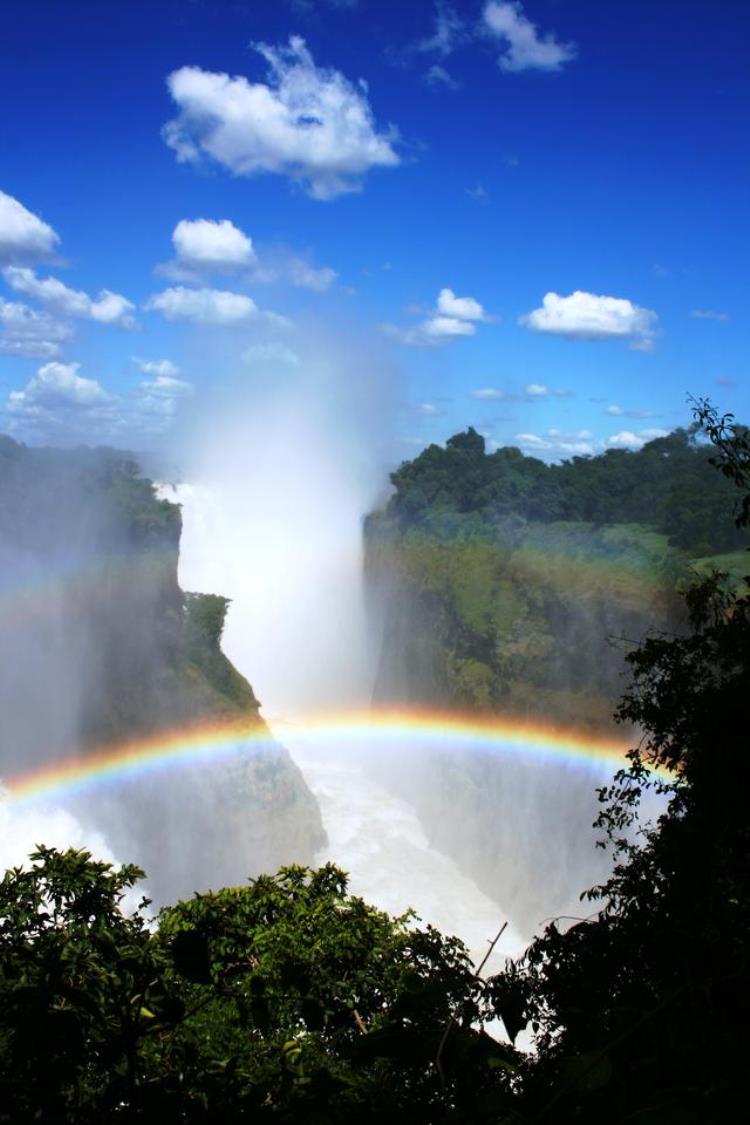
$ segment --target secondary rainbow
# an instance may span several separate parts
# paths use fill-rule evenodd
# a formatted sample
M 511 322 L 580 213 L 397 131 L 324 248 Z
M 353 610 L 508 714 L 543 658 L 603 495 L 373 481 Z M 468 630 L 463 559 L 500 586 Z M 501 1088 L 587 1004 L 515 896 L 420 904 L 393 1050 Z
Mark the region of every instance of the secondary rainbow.
M 338 747 L 390 747 L 417 751 L 426 749 L 460 753 L 472 750 L 570 765 L 615 767 L 623 764 L 630 743 L 574 730 L 514 720 L 419 711 L 378 711 L 325 714 L 276 723 L 274 735 L 264 724 L 214 723 L 161 732 L 131 741 L 90 750 L 4 781 L 6 794 L 15 804 L 50 803 L 80 795 L 98 787 L 118 784 L 183 766 L 209 770 L 222 761 L 260 752 L 279 744 Z

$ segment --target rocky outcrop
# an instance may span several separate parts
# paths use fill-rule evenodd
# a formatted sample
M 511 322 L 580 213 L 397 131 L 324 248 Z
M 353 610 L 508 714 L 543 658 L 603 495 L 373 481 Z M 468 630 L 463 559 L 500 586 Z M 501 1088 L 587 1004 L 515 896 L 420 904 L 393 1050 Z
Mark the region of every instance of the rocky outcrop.
M 219 738 L 215 758 L 202 756 L 199 764 L 144 771 L 78 800 L 72 811 L 102 832 L 117 856 L 144 866 L 154 898 L 161 903 L 200 889 L 233 883 L 291 861 L 309 863 L 325 839 L 317 803 L 287 751 L 275 741 L 263 722 L 253 690 L 220 650 L 227 600 L 216 595 L 184 594 L 176 580 L 181 523 L 179 506 L 160 499 L 131 456 L 109 449 L 60 450 L 31 448 L 0 438 L 0 712 L 4 718 L 0 748 L 0 776 L 13 777 L 68 756 L 93 754 L 100 748 L 143 739 L 156 743 L 170 732 L 228 724 L 248 731 L 247 751 L 227 756 Z

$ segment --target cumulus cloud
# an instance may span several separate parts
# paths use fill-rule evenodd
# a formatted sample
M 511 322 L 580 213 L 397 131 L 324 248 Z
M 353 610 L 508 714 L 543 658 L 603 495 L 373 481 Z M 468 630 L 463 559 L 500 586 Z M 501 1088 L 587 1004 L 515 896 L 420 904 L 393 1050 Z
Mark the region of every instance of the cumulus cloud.
M 437 339 L 459 336 L 473 336 L 477 329 L 471 321 L 452 316 L 436 315 L 424 321 L 419 330 L 427 337 L 433 337 Z
M 630 449 L 640 449 L 645 443 L 645 439 L 631 431 L 623 430 L 606 438 L 605 443 L 609 448 Z
M 511 0 L 491 0 L 484 8 L 483 19 L 486 32 L 503 43 L 503 50 L 498 59 L 498 64 L 504 71 L 517 72 L 529 69 L 552 71 L 560 70 L 564 64 L 575 58 L 577 52 L 574 44 L 559 42 L 553 33 L 540 34 L 524 13 L 522 4 Z
M 532 456 L 543 456 L 547 461 L 574 456 L 591 456 L 609 449 L 631 450 L 636 451 L 642 448 L 647 442 L 656 438 L 667 436 L 667 430 L 655 428 L 641 430 L 637 432 L 624 430 L 602 439 L 595 439 L 591 431 L 586 429 L 570 432 L 564 432 L 555 428 L 549 428 L 542 433 L 524 432 L 516 434 L 514 439 L 525 453 Z
M 643 429 L 637 433 L 625 430 L 621 431 L 606 438 L 604 443 L 607 448 L 631 450 L 637 450 L 643 447 L 647 441 L 667 436 L 668 431 L 657 428 Z
M 54 416 L 72 411 L 87 411 L 101 406 L 109 402 L 110 398 L 96 380 L 85 378 L 77 374 L 80 363 L 62 363 L 52 361 L 41 366 L 23 390 L 10 392 L 5 405 L 6 414 L 36 420 L 52 420 Z
M 216 220 L 201 219 L 197 220 L 181 220 L 174 229 L 172 239 L 175 251 L 175 259 L 157 267 L 156 272 L 175 281 L 198 282 L 202 276 L 211 273 L 236 273 L 241 270 L 246 280 L 260 284 L 284 283 L 318 292 L 328 290 L 337 278 L 336 271 L 328 267 L 316 267 L 304 256 L 293 252 L 285 247 L 277 247 L 265 250 L 260 259 L 251 237 L 228 219 Z
M 194 289 L 181 286 L 176 286 L 151 296 L 144 306 L 147 310 L 160 312 L 165 319 L 171 321 L 186 320 L 201 324 L 214 325 L 235 325 L 245 323 L 262 315 L 254 301 L 248 295 L 208 288 Z
M 475 299 L 471 297 L 459 297 L 449 288 L 442 288 L 438 296 L 437 307 L 439 313 L 445 316 L 466 321 L 480 321 L 486 319 L 486 314 L 481 304 Z
M 315 199 L 326 200 L 361 189 L 362 177 L 373 167 L 394 167 L 401 161 L 393 146 L 395 132 L 378 133 L 364 83 L 353 84 L 337 70 L 317 68 L 303 38 L 291 36 L 288 47 L 255 46 L 268 65 L 267 83 L 254 83 L 241 76 L 212 72 L 190 65 L 171 72 L 166 82 L 180 113 L 164 127 L 163 136 L 180 161 L 196 164 L 207 158 L 244 177 L 268 172 L 285 175 L 297 182 Z
M 192 384 L 173 375 L 158 372 L 159 360 L 150 366 L 145 360 L 141 369 L 151 369 L 152 378 L 140 382 L 136 388 L 125 396 L 110 395 L 96 379 L 83 377 L 78 363 L 49 362 L 41 366 L 24 388 L 10 393 L 1 409 L 4 424 L 10 431 L 35 440 L 62 442 L 139 442 L 162 435 L 172 424 L 182 401 L 193 391 Z
M 454 338 L 472 336 L 476 334 L 477 324 L 490 319 L 481 304 L 474 297 L 459 297 L 449 288 L 443 288 L 439 292 L 435 309 L 415 327 L 406 329 L 387 324 L 380 326 L 384 331 L 402 343 L 412 346 L 429 346 L 444 343 Z
M 121 328 L 132 328 L 136 325 L 132 313 L 136 307 L 123 296 L 106 289 L 101 290 L 96 298 L 92 298 L 84 292 L 71 289 L 58 279 L 51 277 L 39 278 L 33 269 L 27 267 L 9 266 L 2 271 L 8 285 L 15 291 L 45 304 L 59 314 L 90 319 L 103 324 L 114 324 Z
M 256 260 L 251 239 L 228 219 L 218 220 L 199 219 L 195 220 L 184 219 L 178 222 L 173 232 L 172 239 L 177 259 L 181 263 L 189 267 L 220 269 L 225 270 L 248 266 Z
M 524 432 L 516 434 L 514 439 L 523 451 L 533 456 L 544 453 L 550 459 L 567 456 L 588 456 L 596 452 L 592 433 L 588 430 L 583 429 L 572 433 L 566 433 L 554 428 L 550 428 L 542 435 L 531 432 Z
M 646 350 L 651 348 L 658 320 L 656 312 L 635 305 L 628 299 L 596 295 L 579 289 L 568 296 L 562 296 L 554 292 L 549 292 L 544 296 L 542 306 L 520 318 L 519 323 L 535 331 L 574 339 L 597 341 L 615 339 L 629 340 L 632 348 Z
M 73 334 L 68 325 L 47 314 L 37 311 L 22 303 L 7 301 L 0 298 L 0 354 L 26 358 L 49 359 L 59 355 L 62 343 L 66 342 Z
M 10 195 L 0 190 L 0 263 L 19 263 L 42 260 L 52 257 L 60 240 L 54 229 Z

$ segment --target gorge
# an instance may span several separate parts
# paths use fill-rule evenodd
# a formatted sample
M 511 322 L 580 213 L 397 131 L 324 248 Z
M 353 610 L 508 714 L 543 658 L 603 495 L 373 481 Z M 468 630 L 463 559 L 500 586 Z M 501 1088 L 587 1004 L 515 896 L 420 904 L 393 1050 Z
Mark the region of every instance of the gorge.
M 150 737 L 156 749 L 197 724 L 243 724 L 254 750 L 238 757 L 180 764 L 152 777 L 136 773 L 42 811 L 46 842 L 88 842 L 99 854 L 138 861 L 149 872 L 149 891 L 158 904 L 294 862 L 335 861 L 351 873 L 352 890 L 393 913 L 413 907 L 422 918 L 464 938 L 477 958 L 504 920 L 510 923 L 497 954 L 516 953 L 549 915 L 576 912 L 578 894 L 606 871 L 607 861 L 583 826 L 596 816 L 596 791 L 614 768 L 593 751 L 614 741 L 611 713 L 626 646 L 656 624 L 675 626 L 672 595 L 691 551 L 716 554 L 738 542 L 702 543 L 703 528 L 660 530 L 600 513 L 593 521 L 554 518 L 572 512 L 524 513 L 516 482 L 515 512 L 482 510 L 482 475 L 505 469 L 468 432 L 466 442 L 451 438 L 442 499 L 437 446 L 398 471 L 389 507 L 361 524 L 374 492 L 349 478 L 338 449 L 295 443 L 279 468 L 273 441 L 242 433 L 247 461 L 231 441 L 202 463 L 195 481 L 153 489 L 130 458 L 112 451 L 33 451 L 5 439 L 3 454 L 3 776 L 9 784 L 78 750 Z M 683 476 L 687 464 L 713 501 L 714 480 L 699 449 L 678 436 L 668 445 L 610 460 L 601 470 L 648 474 L 655 456 L 671 455 Z M 39 819 L 23 820 L 11 801 L 1 803 L 6 863 L 19 862 L 37 839 Z M 408 487 L 430 464 L 432 495 L 415 510 Z M 540 462 L 511 460 L 514 473 L 533 480 L 540 505 Z M 480 723 L 505 715 L 526 723 L 518 733 L 507 725 L 486 738 Z M 555 723 L 578 730 L 570 745 L 555 752 Z M 465 473 L 474 474 L 471 494 L 455 502 Z M 450 716 L 476 716 L 451 733 Z M 511 493 L 507 480 L 495 496 Z

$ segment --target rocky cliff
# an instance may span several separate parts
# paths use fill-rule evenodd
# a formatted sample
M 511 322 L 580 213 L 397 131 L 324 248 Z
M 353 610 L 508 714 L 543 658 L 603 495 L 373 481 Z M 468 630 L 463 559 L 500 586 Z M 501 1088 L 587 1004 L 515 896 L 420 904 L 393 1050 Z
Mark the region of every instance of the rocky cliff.
M 216 763 L 154 772 L 102 790 L 75 805 L 75 814 L 101 831 L 117 855 L 139 863 L 148 871 L 150 890 L 159 902 L 190 894 L 195 889 L 235 882 L 290 861 L 309 862 L 324 839 L 319 810 L 297 767 L 264 725 L 253 690 L 222 653 L 220 642 L 228 602 L 221 596 L 182 592 L 176 579 L 181 522 L 179 506 L 159 499 L 131 456 L 109 449 L 60 450 L 24 447 L 4 437 L 0 441 L 0 667 L 0 776 L 11 777 L 72 754 L 85 755 L 103 747 L 203 724 L 237 723 L 252 731 L 251 751 L 228 760 L 217 751 Z

